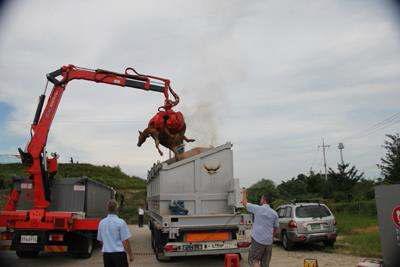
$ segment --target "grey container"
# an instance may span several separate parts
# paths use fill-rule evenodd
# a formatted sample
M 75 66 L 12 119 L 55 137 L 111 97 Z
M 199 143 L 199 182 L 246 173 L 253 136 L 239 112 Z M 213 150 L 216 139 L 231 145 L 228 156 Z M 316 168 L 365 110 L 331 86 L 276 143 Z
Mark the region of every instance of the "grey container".
M 234 214 L 235 208 L 239 206 L 240 196 L 239 180 L 233 178 L 233 156 L 231 143 L 226 144 L 208 150 L 192 157 L 169 164 L 165 162 L 155 165 L 149 172 L 147 182 L 147 192 L 148 208 L 150 211 L 160 215 L 172 215 L 170 206 L 173 201 L 180 200 L 184 202 L 184 208 L 188 210 L 188 215 Z
M 91 218 L 104 217 L 106 214 L 106 207 L 107 201 L 115 196 L 115 190 L 101 183 L 95 181 L 86 177 L 82 177 L 80 178 L 68 178 L 56 180 L 51 190 L 51 203 L 48 209 L 50 211 L 60 211 L 81 212 L 85 213 L 85 218 Z M 25 180 L 20 183 L 21 192 L 20 199 L 17 206 L 18 210 L 27 210 L 32 208 L 33 198 L 32 200 L 33 195 L 32 182 L 29 180 Z
M 395 225 L 393 221 L 392 215 L 394 208 L 400 206 L 400 183 L 395 185 L 381 185 L 375 187 L 375 196 L 377 208 L 379 227 L 384 266 L 387 267 L 396 267 L 400 266 L 400 227 Z

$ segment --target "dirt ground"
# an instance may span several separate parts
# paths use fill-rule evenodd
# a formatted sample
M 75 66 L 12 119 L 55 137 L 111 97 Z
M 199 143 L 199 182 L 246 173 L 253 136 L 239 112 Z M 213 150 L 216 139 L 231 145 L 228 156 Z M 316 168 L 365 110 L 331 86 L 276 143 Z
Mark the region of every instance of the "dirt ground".
M 178 258 L 172 262 L 164 263 L 158 263 L 152 252 L 150 242 L 150 232 L 147 227 L 141 228 L 134 226 L 130 226 L 133 236 L 131 240 L 135 256 L 135 261 L 129 266 L 145 267 L 164 266 L 193 267 L 197 266 L 218 267 L 224 266 L 223 256 L 205 256 Z M 355 256 L 336 254 L 319 251 L 317 247 L 313 246 L 312 248 L 305 247 L 299 248 L 289 252 L 282 249 L 279 245 L 275 245 L 273 249 L 272 259 L 270 267 L 298 267 L 303 266 L 304 259 L 308 258 L 317 259 L 319 267 L 335 266 L 339 266 L 343 267 L 348 266 L 356 266 L 360 258 Z M 66 255 L 54 254 L 44 254 L 34 259 L 19 259 L 13 251 L 0 252 L 0 266 L 21 266 L 26 267 L 69 266 L 73 267 L 84 266 L 103 266 L 100 249 L 96 249 L 90 259 L 75 259 Z M 248 266 L 247 261 L 247 254 L 244 254 L 240 267 Z

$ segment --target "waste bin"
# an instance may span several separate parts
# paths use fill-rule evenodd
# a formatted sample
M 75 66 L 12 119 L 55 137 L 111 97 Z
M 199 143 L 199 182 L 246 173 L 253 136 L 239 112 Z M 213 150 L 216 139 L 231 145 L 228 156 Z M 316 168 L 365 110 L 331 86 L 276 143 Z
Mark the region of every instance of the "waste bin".
M 387 267 L 396 267 L 400 266 L 400 184 L 393 185 L 381 185 L 375 187 L 375 196 L 377 208 L 380 238 L 382 250 L 384 266 Z

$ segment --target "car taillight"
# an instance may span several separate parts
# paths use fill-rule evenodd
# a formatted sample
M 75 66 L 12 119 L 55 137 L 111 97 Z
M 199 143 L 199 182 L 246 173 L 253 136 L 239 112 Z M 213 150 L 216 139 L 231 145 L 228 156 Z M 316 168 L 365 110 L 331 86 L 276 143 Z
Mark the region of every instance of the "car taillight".
M 60 242 L 64 241 L 64 235 L 62 234 L 50 234 L 49 237 L 49 241 L 55 241 Z
M 333 225 L 336 226 L 337 224 L 337 222 L 335 218 L 333 221 Z
M 164 251 L 167 252 L 172 252 L 176 250 L 177 248 L 177 246 L 176 245 L 168 244 L 164 246 Z
M 238 242 L 237 245 L 238 248 L 242 248 L 249 247 L 251 243 L 249 242 Z
M 288 224 L 288 227 L 291 228 L 297 228 L 297 224 L 294 220 L 290 220 Z

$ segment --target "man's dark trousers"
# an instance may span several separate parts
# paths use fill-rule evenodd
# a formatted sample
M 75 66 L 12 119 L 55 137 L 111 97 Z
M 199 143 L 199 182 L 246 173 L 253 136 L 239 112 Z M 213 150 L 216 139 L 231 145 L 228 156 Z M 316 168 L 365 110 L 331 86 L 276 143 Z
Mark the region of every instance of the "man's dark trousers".
M 138 225 L 139 227 L 143 227 L 144 219 L 144 215 L 138 215 Z
M 103 253 L 103 257 L 104 267 L 127 267 L 129 266 L 127 258 L 127 254 L 124 252 L 112 252 L 106 253 L 107 252 Z

